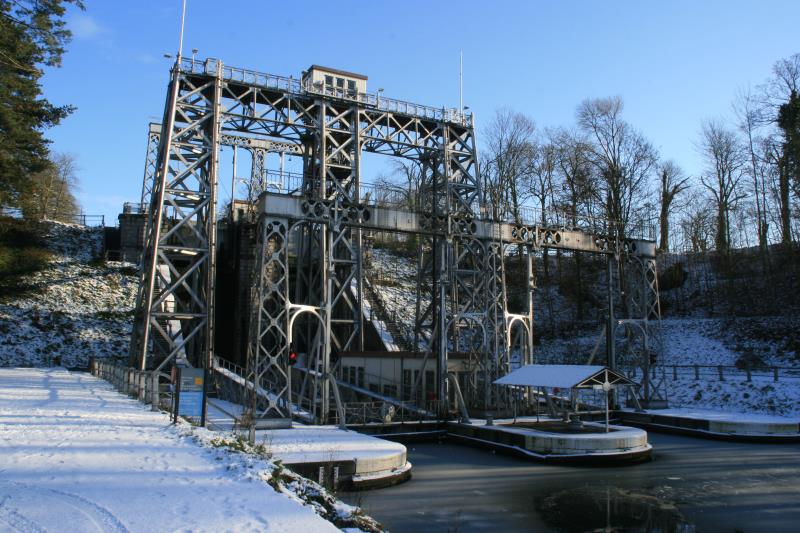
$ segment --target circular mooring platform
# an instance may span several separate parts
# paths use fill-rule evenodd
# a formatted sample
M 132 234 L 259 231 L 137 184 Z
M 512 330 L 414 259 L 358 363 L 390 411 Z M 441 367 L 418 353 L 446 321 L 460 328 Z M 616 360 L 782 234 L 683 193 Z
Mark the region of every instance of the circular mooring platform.
M 482 421 L 474 421 L 470 423 L 448 423 L 448 436 L 468 442 L 542 461 L 594 464 L 609 463 L 633 463 L 646 460 L 651 456 L 652 448 L 647 439 L 647 431 L 637 428 L 610 425 L 607 432 L 604 424 L 586 422 L 579 425 L 551 419 L 534 419 L 526 418 L 515 420 L 496 420 L 491 426 Z

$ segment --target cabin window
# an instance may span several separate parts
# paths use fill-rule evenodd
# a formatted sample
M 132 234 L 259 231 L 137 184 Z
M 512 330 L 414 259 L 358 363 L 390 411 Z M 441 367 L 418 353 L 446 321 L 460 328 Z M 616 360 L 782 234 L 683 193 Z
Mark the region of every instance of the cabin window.
M 329 86 L 333 86 L 334 80 L 333 76 L 329 75 L 326 75 L 325 78 L 325 84 Z
M 355 96 L 356 94 L 356 82 L 353 80 L 348 80 L 347 83 L 348 95 L 351 96 Z

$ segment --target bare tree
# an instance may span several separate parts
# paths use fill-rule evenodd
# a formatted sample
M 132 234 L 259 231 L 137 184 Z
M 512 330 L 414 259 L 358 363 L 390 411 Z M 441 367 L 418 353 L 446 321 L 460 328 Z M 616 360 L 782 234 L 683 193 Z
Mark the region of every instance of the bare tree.
M 711 242 L 715 231 L 714 216 L 705 201 L 698 201 L 687 205 L 687 210 L 680 223 L 684 234 L 687 239 L 691 251 L 695 253 L 703 253 L 709 250 L 711 246 Z
M 591 216 L 583 217 L 583 215 L 591 215 L 591 204 L 594 197 L 595 183 L 592 165 L 589 158 L 590 152 L 590 147 L 583 136 L 577 132 L 563 129 L 549 132 L 550 144 L 555 147 L 558 179 L 557 189 L 559 193 L 556 201 L 565 209 L 568 223 L 574 228 L 580 227 L 582 221 L 591 220 Z M 579 320 L 584 318 L 584 311 L 582 262 L 582 255 L 578 251 L 574 255 L 576 290 L 576 316 Z M 603 229 L 591 226 L 583 228 L 590 231 Z
M 579 127 L 590 136 L 590 159 L 598 175 L 597 199 L 605 205 L 605 215 L 621 236 L 626 236 L 634 209 L 642 200 L 647 190 L 650 175 L 657 163 L 657 152 L 645 138 L 622 118 L 623 103 L 620 97 L 605 98 L 585 100 L 579 107 L 577 114 Z
M 582 135 L 575 131 L 562 130 L 554 132 L 551 136 L 552 142 L 557 147 L 557 161 L 559 173 L 561 177 L 561 203 L 568 209 L 573 227 L 577 227 L 579 218 L 582 214 L 591 215 L 591 208 L 592 200 L 595 196 L 596 183 L 590 158 L 591 147 Z
M 391 167 L 391 173 L 380 173 L 373 178 L 374 190 L 368 191 L 375 201 L 382 205 L 389 205 L 413 209 L 418 205 L 421 185 L 421 168 L 418 162 L 409 160 L 398 160 L 393 161 Z
M 794 123 L 797 119 L 797 108 L 800 104 L 798 95 L 800 91 L 800 54 L 794 54 L 788 58 L 777 61 L 772 67 L 772 76 L 762 88 L 763 108 L 766 114 L 765 118 L 778 128 L 772 134 L 777 137 L 783 137 L 783 143 L 772 142 L 771 163 L 777 166 L 778 188 L 778 197 L 780 212 L 781 241 L 785 243 L 792 240 L 791 224 L 792 216 L 792 206 L 790 194 L 792 180 L 800 184 L 800 162 L 793 164 L 793 153 L 797 151 L 800 139 L 791 138 L 793 129 L 787 129 L 785 121 L 787 111 L 795 115 Z
M 407 203 L 407 207 L 413 209 L 418 203 L 419 192 L 421 187 L 422 173 L 419 162 L 414 160 L 398 160 L 394 161 L 392 166 L 394 173 L 402 179 L 405 187 Z
M 494 210 L 493 215 L 497 218 L 510 215 L 516 223 L 521 223 L 520 208 L 527 198 L 531 167 L 535 152 L 535 123 L 531 118 L 521 113 L 505 108 L 496 111 L 485 132 L 487 150 L 483 172 L 485 193 L 491 201 Z
M 75 156 L 65 153 L 55 153 L 52 158 L 55 165 L 58 170 L 57 189 L 55 192 L 54 215 L 56 218 L 59 214 L 72 215 L 78 211 L 78 206 L 74 194 L 77 184 L 77 177 L 76 173 L 78 169 Z
M 776 114 L 779 107 L 787 101 L 792 92 L 796 93 L 800 92 L 800 54 L 794 54 L 788 58 L 782 59 L 773 64 L 772 71 L 772 76 L 762 88 L 763 98 L 763 105 L 768 108 L 772 108 L 772 113 Z
M 761 139 L 758 135 L 759 128 L 765 124 L 764 107 L 760 105 L 752 91 L 746 89 L 738 93 L 733 105 L 738 127 L 745 137 L 746 148 L 749 161 L 748 172 L 751 178 L 755 202 L 759 248 L 763 256 L 766 252 L 768 243 L 767 200 L 766 192 L 767 188 L 764 170 L 764 164 L 765 159 L 761 157 Z
M 548 225 L 547 212 L 552 203 L 554 188 L 554 177 L 557 171 L 558 152 L 556 146 L 551 142 L 546 140 L 541 143 L 537 142 L 534 157 L 531 162 L 529 185 L 530 195 L 535 199 L 540 211 L 540 221 L 543 226 Z
M 659 251 L 664 252 L 669 251 L 669 230 L 670 216 L 676 197 L 682 192 L 689 188 L 689 178 L 685 176 L 683 170 L 671 159 L 660 164 L 658 171 L 660 182 L 660 205 L 659 220 L 660 232 Z
M 77 185 L 77 164 L 74 156 L 66 153 L 53 152 L 49 156 L 49 164 L 45 169 L 31 177 L 32 185 L 32 193 L 23 206 L 23 211 L 31 218 L 70 221 L 79 208 L 73 192 Z
M 701 183 L 713 196 L 717 209 L 715 245 L 718 251 L 727 251 L 730 247 L 730 211 L 743 196 L 739 192 L 738 188 L 746 158 L 741 144 L 733 131 L 725 128 L 723 124 L 717 121 L 710 120 L 704 122 L 701 127 L 701 134 L 698 150 L 706 161 L 708 176 L 701 176 Z

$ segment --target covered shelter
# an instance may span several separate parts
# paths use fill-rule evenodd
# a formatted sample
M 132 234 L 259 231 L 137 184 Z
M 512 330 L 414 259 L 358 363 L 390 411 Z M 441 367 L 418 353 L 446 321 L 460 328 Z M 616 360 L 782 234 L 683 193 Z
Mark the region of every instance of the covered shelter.
M 498 385 L 534 388 L 538 391 L 540 396 L 544 396 L 551 413 L 555 414 L 556 410 L 549 392 L 559 394 L 561 390 L 570 390 L 569 402 L 573 407 L 573 413 L 576 402 L 576 392 L 581 389 L 587 389 L 604 392 L 606 421 L 606 427 L 608 427 L 608 407 L 609 403 L 608 392 L 621 386 L 633 387 L 635 383 L 622 374 L 605 366 L 599 365 L 538 364 L 537 364 L 523 366 L 494 381 Z

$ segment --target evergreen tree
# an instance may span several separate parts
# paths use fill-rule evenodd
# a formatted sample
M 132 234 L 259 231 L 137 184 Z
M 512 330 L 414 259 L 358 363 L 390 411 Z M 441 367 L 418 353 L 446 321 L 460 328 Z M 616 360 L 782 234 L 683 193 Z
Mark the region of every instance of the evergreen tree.
M 795 194 L 800 198 L 800 97 L 796 91 L 792 91 L 788 101 L 779 108 L 777 123 L 784 137 L 783 150 L 783 156 L 780 163 L 782 167 L 781 171 L 786 173 L 787 179 L 786 181 L 792 184 Z
M 73 4 L 83 10 L 82 0 L 0 0 L 0 205 L 21 206 L 33 188 L 31 177 L 48 169 L 49 142 L 43 135 L 44 130 L 57 124 L 75 109 L 71 106 L 56 106 L 43 97 L 40 82 L 44 67 L 58 67 L 66 45 L 72 37 L 63 20 L 66 4 Z

